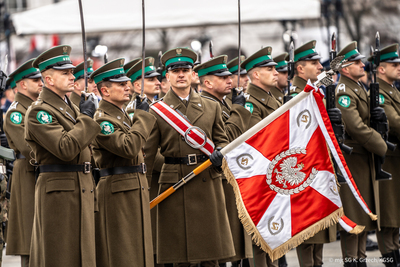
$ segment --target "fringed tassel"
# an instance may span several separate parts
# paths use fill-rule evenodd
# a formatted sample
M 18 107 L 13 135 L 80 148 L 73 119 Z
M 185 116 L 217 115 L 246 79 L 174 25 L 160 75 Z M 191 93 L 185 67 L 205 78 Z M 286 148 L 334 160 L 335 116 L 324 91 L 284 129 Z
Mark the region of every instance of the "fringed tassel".
M 374 214 L 372 212 L 368 214 L 371 219 L 371 220 L 376 221 L 378 218 L 378 216 Z

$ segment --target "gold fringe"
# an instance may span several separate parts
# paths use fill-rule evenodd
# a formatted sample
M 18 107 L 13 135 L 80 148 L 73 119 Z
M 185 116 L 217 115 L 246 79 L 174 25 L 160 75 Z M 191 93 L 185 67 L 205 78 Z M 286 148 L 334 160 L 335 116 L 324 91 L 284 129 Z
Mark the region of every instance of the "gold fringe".
M 378 218 L 378 216 L 374 214 L 372 212 L 368 214 L 370 216 L 371 220 L 376 221 Z
M 247 211 L 242 200 L 238 186 L 235 178 L 231 172 L 225 159 L 224 158 L 222 167 L 227 180 L 233 187 L 234 192 L 236 200 L 236 205 L 238 210 L 239 218 L 243 225 L 247 233 L 252 236 L 252 239 L 256 245 L 260 246 L 262 250 L 269 254 L 272 261 L 278 259 L 287 253 L 291 249 L 296 247 L 322 230 L 327 228 L 334 224 L 338 223 L 340 217 L 344 216 L 343 208 L 339 208 L 328 216 L 311 226 L 301 232 L 297 234 L 288 241 L 273 250 L 272 250 L 264 240 L 258 231 Z
M 365 228 L 365 226 L 357 225 L 348 233 L 353 234 L 357 234 L 355 235 L 362 233 Z

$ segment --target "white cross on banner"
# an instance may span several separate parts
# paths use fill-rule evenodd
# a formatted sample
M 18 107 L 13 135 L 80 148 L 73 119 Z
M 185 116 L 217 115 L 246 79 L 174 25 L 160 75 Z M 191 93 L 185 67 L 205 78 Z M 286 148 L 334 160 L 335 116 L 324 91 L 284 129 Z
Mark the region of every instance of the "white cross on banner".
M 224 156 L 224 169 L 227 179 L 233 186 L 240 218 L 246 230 L 260 247 L 268 253 L 272 260 L 277 259 L 292 249 L 322 230 L 340 221 L 347 231 L 351 231 L 357 226 L 344 216 L 334 171 L 330 157 L 328 146 L 340 169 L 354 195 L 366 213 L 370 215 L 371 219 L 376 219 L 359 193 L 336 140 L 330 121 L 323 103 L 323 93 L 308 83 L 304 91 L 239 137 L 221 151 Z

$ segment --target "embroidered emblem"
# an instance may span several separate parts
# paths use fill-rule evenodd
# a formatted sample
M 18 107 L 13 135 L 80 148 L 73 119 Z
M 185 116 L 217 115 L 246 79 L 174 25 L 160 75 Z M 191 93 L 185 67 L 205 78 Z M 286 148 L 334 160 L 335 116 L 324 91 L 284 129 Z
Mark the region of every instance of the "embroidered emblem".
M 155 59 L 153 58 L 149 58 L 149 65 L 151 66 L 155 65 L 154 64 Z
M 18 103 L 19 102 L 15 101 L 10 105 L 9 110 L 14 109 L 16 109 L 18 104 Z
M 299 127 L 303 127 L 301 126 L 305 125 L 305 129 L 309 129 L 308 128 L 311 124 L 312 118 L 310 112 L 308 110 L 304 110 L 298 115 L 297 120 L 297 126 Z
M 329 187 L 332 193 L 338 196 L 339 195 L 336 183 L 336 181 L 332 180 L 330 180 L 329 183 Z
M 101 129 L 101 133 L 102 133 L 106 135 L 112 134 L 114 131 L 114 127 L 110 122 L 106 121 L 105 121 L 100 124 Z
M 279 222 L 274 221 L 275 216 L 272 216 L 268 221 L 268 229 L 271 235 L 276 235 L 280 233 L 284 227 L 284 222 L 282 218 L 281 218 Z
M 382 105 L 384 104 L 385 100 L 384 96 L 381 94 L 379 94 L 379 104 Z
M 64 46 L 66 47 L 63 47 L 63 54 L 66 55 L 68 50 L 68 47 Z
M 130 117 L 132 121 L 134 114 L 133 112 L 131 113 L 129 113 L 129 117 Z
M 177 56 L 181 56 L 182 54 L 182 49 L 178 48 L 177 50 L 176 48 L 176 54 Z
M 267 48 L 268 55 L 270 55 L 270 54 L 272 50 L 272 48 L 270 47 Z
M 250 111 L 251 114 L 253 111 L 253 104 L 249 102 L 246 102 L 244 107 L 249 111 Z
M 250 169 L 253 158 L 250 154 L 247 153 L 239 155 L 236 159 L 236 161 L 239 167 L 245 170 Z
M 339 93 L 339 91 L 343 90 L 345 93 L 345 84 L 342 83 L 338 85 L 337 89 L 337 93 Z
M 40 111 L 38 112 L 36 117 L 38 121 L 42 124 L 48 124 L 52 122 L 52 117 L 48 112 L 44 111 Z
M 122 58 L 120 61 L 120 67 L 123 67 L 124 63 L 124 60 Z
M 229 56 L 224 56 L 223 61 L 224 64 L 226 64 L 228 57 Z
M 300 171 L 305 167 L 303 162 L 298 163 L 299 159 L 303 158 L 303 155 L 306 155 L 306 148 L 294 148 L 289 150 L 282 152 L 275 157 L 271 162 L 268 167 L 267 172 L 267 177 L 266 181 L 270 188 L 274 191 L 281 194 L 289 195 L 296 194 L 302 191 L 312 183 L 318 172 L 318 170 L 313 167 L 310 174 L 308 179 L 306 173 Z
M 346 108 L 350 106 L 351 100 L 349 96 L 345 95 L 341 96 L 340 96 L 338 100 L 338 102 L 341 106 Z
M 22 120 L 22 116 L 20 112 L 13 112 L 10 114 L 10 118 L 11 122 L 13 122 L 15 124 L 21 124 Z
M 298 95 L 297 93 L 294 93 L 290 94 L 290 96 L 294 97 Z

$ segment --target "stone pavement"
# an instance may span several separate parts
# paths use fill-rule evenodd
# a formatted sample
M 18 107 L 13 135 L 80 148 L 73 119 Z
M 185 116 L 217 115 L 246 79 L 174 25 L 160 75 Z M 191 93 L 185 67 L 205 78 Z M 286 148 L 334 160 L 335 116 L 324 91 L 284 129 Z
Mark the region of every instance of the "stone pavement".
M 337 241 L 332 243 L 324 245 L 324 263 L 323 267 L 338 267 L 343 266 L 341 255 L 340 243 Z M 370 252 L 367 252 L 367 267 L 380 267 L 385 266 L 381 263 L 379 261 L 380 254 L 378 250 Z M 3 251 L 3 267 L 20 267 L 20 256 L 5 256 L 5 251 Z M 297 250 L 293 249 L 286 255 L 288 264 L 289 267 L 294 267 L 298 266 L 296 251 Z M 376 237 L 374 233 L 373 235 L 369 235 L 369 238 L 376 241 Z

